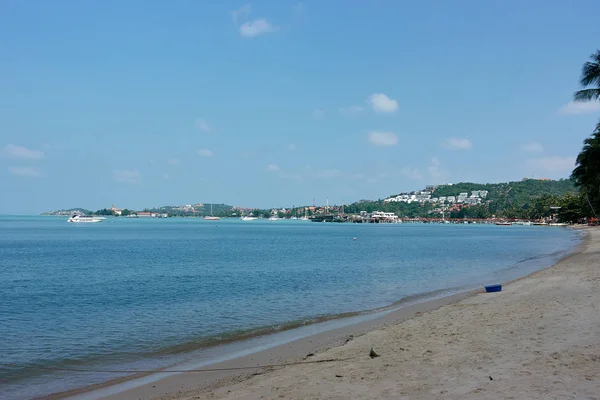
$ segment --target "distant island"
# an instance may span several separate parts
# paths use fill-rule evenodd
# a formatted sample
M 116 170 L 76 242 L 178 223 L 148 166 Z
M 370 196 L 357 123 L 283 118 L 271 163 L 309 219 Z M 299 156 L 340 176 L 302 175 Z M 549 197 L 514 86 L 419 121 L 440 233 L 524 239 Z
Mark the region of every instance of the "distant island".
M 40 215 L 45 216 L 64 216 L 69 217 L 75 215 L 91 215 L 92 211 L 86 209 L 80 208 L 74 208 L 70 209 L 64 209 L 45 212 Z
M 581 217 L 584 212 L 581 200 L 573 181 L 566 179 L 555 180 L 545 179 L 524 179 L 520 181 L 484 184 L 468 182 L 428 186 L 418 191 L 395 193 L 383 199 L 373 200 L 361 200 L 348 204 L 294 206 L 287 208 L 264 209 L 233 206 L 225 204 L 212 204 L 212 215 L 224 218 L 230 217 L 253 216 L 259 218 L 268 218 L 274 216 L 281 218 L 327 215 L 359 215 L 363 213 L 372 213 L 376 211 L 390 213 L 402 218 L 487 218 L 540 219 L 559 213 L 563 220 L 573 221 Z M 211 205 L 206 203 L 192 203 L 183 205 L 169 206 L 139 210 L 121 209 L 114 206 L 93 212 L 83 208 L 76 208 L 46 212 L 41 215 L 71 216 L 75 214 L 80 215 L 95 215 L 123 217 L 203 217 L 211 215 Z

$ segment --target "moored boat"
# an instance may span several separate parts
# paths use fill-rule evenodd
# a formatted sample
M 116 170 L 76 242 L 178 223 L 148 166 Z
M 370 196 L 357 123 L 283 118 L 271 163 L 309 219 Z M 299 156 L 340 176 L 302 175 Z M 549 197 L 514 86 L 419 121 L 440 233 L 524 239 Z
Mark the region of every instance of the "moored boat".
M 106 219 L 105 217 L 97 216 L 75 215 L 74 215 L 67 220 L 68 223 L 95 223 L 104 221 Z
M 211 215 L 209 216 L 204 217 L 204 221 L 205 220 L 211 221 L 220 220 L 220 218 L 216 216 L 213 216 L 213 211 L 212 202 L 211 205 Z

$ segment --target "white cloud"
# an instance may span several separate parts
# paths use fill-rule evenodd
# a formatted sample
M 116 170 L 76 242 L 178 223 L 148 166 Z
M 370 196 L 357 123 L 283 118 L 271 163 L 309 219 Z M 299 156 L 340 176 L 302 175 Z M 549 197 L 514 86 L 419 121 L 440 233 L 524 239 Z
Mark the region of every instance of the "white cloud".
M 252 8 L 250 4 L 246 4 L 244 5 L 238 9 L 233 11 L 232 14 L 232 18 L 235 25 L 238 25 L 239 22 L 247 19 L 251 13 L 252 12 Z
M 181 164 L 181 160 L 178 158 L 172 158 L 168 160 L 168 164 L 171 165 L 176 165 Z
M 211 150 L 207 149 L 199 149 L 197 152 L 197 154 L 203 157 L 211 157 L 213 156 L 213 152 Z
M 195 121 L 195 125 L 200 131 L 205 132 L 209 132 L 212 130 L 208 123 L 203 119 L 198 119 Z
M 113 179 L 118 182 L 132 183 L 136 184 L 141 182 L 141 173 L 136 169 L 131 170 L 113 170 Z
M 339 108 L 338 110 L 340 114 L 349 116 L 354 115 L 360 114 L 363 110 L 363 107 L 355 105 L 352 106 L 344 107 Z
M 436 157 L 432 157 L 431 162 L 427 169 L 431 177 L 435 178 L 439 178 L 442 174 L 440 170 L 440 162 L 438 158 Z
M 543 146 L 539 143 L 535 141 L 531 141 L 521 145 L 520 150 L 521 148 L 521 151 L 534 153 L 537 152 L 543 152 Z
M 392 113 L 396 111 L 398 107 L 398 104 L 396 100 L 390 98 L 386 95 L 382 93 L 377 93 L 370 96 L 366 101 L 370 104 L 374 111 L 382 113 Z
M 548 157 L 543 157 L 529 160 L 528 163 L 530 167 L 535 169 L 540 172 L 559 173 L 570 173 L 574 169 L 576 157 L 572 156 L 552 156 Z
M 465 138 L 450 138 L 445 141 L 444 140 L 443 146 L 449 149 L 461 150 L 465 150 L 473 148 L 472 147 L 472 142 L 469 140 Z
M 263 18 L 253 19 L 255 20 L 249 20 L 252 9 L 251 4 L 247 4 L 232 12 L 232 18 L 235 25 L 239 27 L 239 32 L 242 37 L 250 38 L 258 36 L 263 34 L 275 32 L 279 30 L 279 27 L 272 24 Z
M 4 155 L 10 158 L 25 159 L 40 159 L 44 158 L 44 154 L 42 151 L 34 150 L 27 149 L 26 147 L 15 145 L 10 144 L 6 146 L 3 151 Z
M 11 174 L 16 176 L 33 177 L 39 177 L 43 176 L 43 173 L 38 168 L 30 167 L 16 167 L 12 166 L 8 168 L 8 170 Z
M 600 101 L 592 101 L 588 102 L 570 102 L 559 109 L 559 114 L 570 115 L 576 115 L 581 114 L 592 113 L 600 111 Z
M 279 30 L 279 27 L 273 25 L 263 18 L 245 22 L 239 27 L 240 35 L 243 37 L 252 38 L 263 34 L 275 32 Z
M 295 151 L 297 149 L 296 145 L 292 143 L 292 145 L 291 143 L 288 147 L 288 150 Z
M 280 171 L 280 167 L 278 165 L 274 164 L 270 164 L 267 166 L 267 170 L 270 171 L 277 172 L 275 171 Z
M 378 146 L 392 146 L 398 144 L 398 138 L 395 133 L 389 132 L 383 132 L 373 131 L 368 133 L 368 140 L 372 143 Z
M 312 117 L 317 120 L 320 120 L 324 118 L 324 111 L 320 109 L 316 108 L 315 108 L 312 113 Z
M 421 172 L 418 170 L 419 169 L 406 167 L 401 170 L 402 175 L 410 179 L 421 180 L 422 178 Z

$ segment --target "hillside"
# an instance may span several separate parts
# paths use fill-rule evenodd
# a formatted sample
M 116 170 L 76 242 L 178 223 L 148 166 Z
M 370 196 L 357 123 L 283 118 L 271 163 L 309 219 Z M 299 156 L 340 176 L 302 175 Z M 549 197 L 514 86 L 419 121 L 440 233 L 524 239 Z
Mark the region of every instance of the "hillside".
M 545 195 L 556 196 L 560 197 L 568 193 L 575 193 L 576 189 L 573 182 L 567 179 L 555 180 L 544 180 L 528 179 L 526 180 L 502 183 L 484 184 L 465 182 L 449 185 L 442 185 L 435 188 L 432 192 L 432 197 L 449 196 L 455 196 L 462 192 L 470 193 L 475 190 L 487 190 L 488 194 L 486 200 L 495 203 L 497 208 L 501 209 L 512 206 L 521 207 L 531 203 L 536 199 L 540 198 Z
M 487 190 L 488 194 L 487 199 L 502 205 L 523 205 L 529 203 L 533 200 L 541 197 L 545 195 L 558 196 L 563 196 L 568 193 L 572 193 L 576 192 L 575 186 L 571 180 L 567 179 L 562 179 L 555 181 L 549 181 L 533 179 L 528 179 L 522 181 L 498 183 L 479 183 L 463 182 L 450 185 L 437 186 L 431 193 L 433 197 L 448 196 L 455 196 L 462 192 L 466 192 L 470 193 L 474 190 Z
M 575 194 L 577 191 L 572 181 L 563 179 L 555 181 L 530 179 L 521 181 L 487 184 L 465 182 L 449 185 L 443 185 L 423 190 L 431 200 L 415 200 L 408 202 L 396 202 L 383 200 L 371 201 L 361 201 L 345 206 L 345 213 L 352 213 L 379 211 L 392 212 L 405 217 L 426 217 L 441 215 L 441 209 L 445 209 L 445 215 L 454 218 L 470 217 L 477 218 L 487 218 L 493 215 L 518 218 L 537 218 L 550 212 L 550 207 L 556 203 L 567 194 Z M 486 197 L 480 197 L 477 204 L 463 204 L 434 201 L 433 200 L 451 196 L 456 197 L 465 192 L 469 197 L 474 191 L 487 191 Z M 411 193 L 401 193 L 389 197 L 393 198 L 403 195 L 409 195 L 421 193 L 420 191 Z
M 70 208 L 72 209 L 68 209 L 56 210 L 42 213 L 41 215 L 46 216 L 71 216 L 74 214 L 80 214 L 87 215 L 91 214 L 91 211 L 83 208 Z

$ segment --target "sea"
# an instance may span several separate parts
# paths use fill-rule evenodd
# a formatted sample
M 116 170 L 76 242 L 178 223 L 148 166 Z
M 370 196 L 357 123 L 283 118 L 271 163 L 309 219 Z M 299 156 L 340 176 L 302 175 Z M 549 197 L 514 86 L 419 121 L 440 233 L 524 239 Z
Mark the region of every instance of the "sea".
M 238 343 L 237 349 L 253 345 L 249 339 L 311 325 L 318 326 L 341 315 L 366 315 L 393 307 L 401 307 L 404 300 L 425 300 L 519 277 L 556 263 L 581 243 L 582 237 L 578 231 L 561 227 L 535 226 L 502 226 L 477 224 L 344 224 L 286 220 L 281 221 L 225 219 L 214 221 L 192 218 L 139 219 L 111 218 L 96 224 L 70 224 L 62 217 L 0 216 L 0 397 L 4 399 L 28 399 L 96 384 L 122 376 L 103 372 L 76 372 L 68 369 L 155 369 L 201 357 L 197 350 L 210 348 L 213 357 L 227 351 L 226 343 Z

